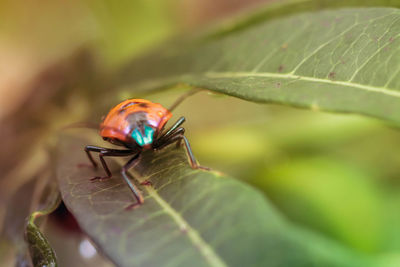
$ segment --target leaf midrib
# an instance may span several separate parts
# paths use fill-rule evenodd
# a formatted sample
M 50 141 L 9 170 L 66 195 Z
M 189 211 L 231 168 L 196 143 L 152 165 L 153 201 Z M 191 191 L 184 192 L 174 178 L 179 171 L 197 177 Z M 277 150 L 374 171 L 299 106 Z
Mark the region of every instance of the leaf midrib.
M 264 72 L 260 73 L 246 72 L 207 72 L 203 75 L 210 78 L 229 78 L 252 77 L 263 77 L 270 78 L 291 79 L 309 81 L 313 82 L 330 84 L 337 85 L 342 85 L 347 87 L 351 87 L 358 88 L 363 90 L 375 92 L 393 96 L 400 97 L 400 91 L 396 91 L 388 88 L 383 87 L 379 87 L 350 82 L 335 80 L 304 76 L 299 75 L 287 74 L 272 73 Z
M 202 238 L 198 232 L 190 226 L 190 224 L 177 212 L 164 200 L 152 186 L 144 186 L 145 189 L 150 197 L 152 197 L 168 215 L 172 218 L 174 222 L 178 225 L 179 229 L 185 232 L 189 240 L 193 243 L 194 247 L 198 249 L 201 254 L 211 266 L 218 267 L 227 267 L 228 265 L 219 257 L 208 243 L 204 240 Z M 136 178 L 140 175 L 136 172 L 132 170 L 133 174 L 135 175 L 131 175 L 132 178 L 141 182 Z M 118 159 L 116 160 L 120 165 L 123 162 Z
M 178 213 L 165 201 L 161 197 L 151 186 L 147 186 L 146 190 L 148 193 L 164 210 L 176 223 L 179 227 L 179 229 L 185 231 L 188 237 L 195 247 L 199 249 L 200 252 L 210 265 L 211 266 L 222 267 L 226 267 L 227 265 L 214 251 L 201 237 L 199 233 L 188 224 L 182 216 Z
M 209 78 L 227 78 L 225 79 L 234 78 L 247 78 L 254 77 L 275 78 L 291 80 L 306 81 L 318 83 L 322 83 L 334 85 L 339 85 L 347 87 L 357 88 L 362 90 L 396 97 L 400 97 L 400 92 L 390 88 L 367 85 L 358 83 L 327 79 L 297 75 L 289 73 L 287 74 L 275 73 L 263 72 L 259 73 L 253 72 L 203 72 L 205 73 L 189 74 L 184 74 L 170 77 L 166 78 L 154 79 L 150 81 L 143 81 L 138 83 L 138 87 L 144 89 L 153 89 L 165 86 L 169 84 L 175 84 L 181 82 L 187 82 L 188 79 L 194 79 L 201 76 Z

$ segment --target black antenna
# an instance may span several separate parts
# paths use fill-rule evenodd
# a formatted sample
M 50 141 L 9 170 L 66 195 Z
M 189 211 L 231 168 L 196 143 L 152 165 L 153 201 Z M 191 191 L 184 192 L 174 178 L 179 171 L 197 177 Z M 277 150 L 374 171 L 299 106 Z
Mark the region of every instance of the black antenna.
M 188 97 L 202 90 L 197 88 L 196 88 L 191 90 L 190 90 L 178 98 L 171 106 L 168 110 L 171 112 L 184 100 Z

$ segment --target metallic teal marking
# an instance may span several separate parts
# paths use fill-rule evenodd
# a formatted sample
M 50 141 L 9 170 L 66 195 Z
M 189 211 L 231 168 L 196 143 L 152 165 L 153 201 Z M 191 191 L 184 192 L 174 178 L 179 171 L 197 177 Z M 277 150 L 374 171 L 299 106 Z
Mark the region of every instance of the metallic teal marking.
M 155 130 L 152 128 L 146 125 L 144 127 L 144 135 L 142 135 L 140 131 L 136 128 L 132 133 L 132 138 L 141 146 L 148 145 L 146 144 L 151 144 L 153 141 L 153 137 Z

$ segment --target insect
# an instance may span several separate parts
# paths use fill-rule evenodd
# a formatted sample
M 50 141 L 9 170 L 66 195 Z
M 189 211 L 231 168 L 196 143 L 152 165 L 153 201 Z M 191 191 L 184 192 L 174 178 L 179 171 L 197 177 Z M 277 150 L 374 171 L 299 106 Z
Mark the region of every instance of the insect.
M 111 178 L 112 174 L 108 167 L 104 157 L 122 157 L 129 156 L 131 157 L 121 169 L 122 176 L 136 199 L 135 203 L 126 208 L 128 209 L 136 207 L 143 203 L 143 197 L 128 177 L 127 171 L 135 165 L 138 161 L 142 152 L 146 150 L 160 150 L 171 144 L 176 143 L 178 147 L 182 142 L 186 150 L 190 164 L 193 169 L 209 169 L 198 164 L 191 149 L 189 142 L 184 134 L 185 130 L 181 125 L 185 122 L 185 117 L 180 117 L 168 130 L 164 130 L 165 125 L 172 116 L 172 110 L 176 108 L 186 97 L 193 94 L 198 91 L 190 91 L 182 96 L 168 109 L 164 108 L 161 104 L 155 103 L 142 99 L 129 99 L 122 102 L 110 110 L 108 114 L 104 119 L 100 126 L 100 134 L 104 140 L 109 142 L 115 145 L 124 147 L 126 149 L 114 149 L 88 145 L 84 149 L 94 168 L 97 168 L 98 165 L 92 156 L 91 152 L 97 152 L 101 163 L 107 176 L 91 178 L 92 181 Z

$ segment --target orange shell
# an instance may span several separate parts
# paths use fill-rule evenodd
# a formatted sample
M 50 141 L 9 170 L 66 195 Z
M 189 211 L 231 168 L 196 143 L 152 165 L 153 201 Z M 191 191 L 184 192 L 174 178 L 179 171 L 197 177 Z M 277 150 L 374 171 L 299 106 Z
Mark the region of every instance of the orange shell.
M 100 133 L 101 137 L 114 138 L 124 142 L 128 142 L 130 138 L 129 137 L 130 132 L 132 131 L 131 126 L 127 118 L 130 114 L 138 112 L 145 112 L 147 121 L 149 125 L 154 127 L 157 129 L 158 133 L 172 116 L 172 113 L 165 108 L 161 104 L 153 103 L 150 101 L 142 99 L 130 99 L 122 102 L 110 110 L 106 117 L 100 126 Z M 142 103 L 147 104 L 142 106 L 137 104 L 141 104 Z

